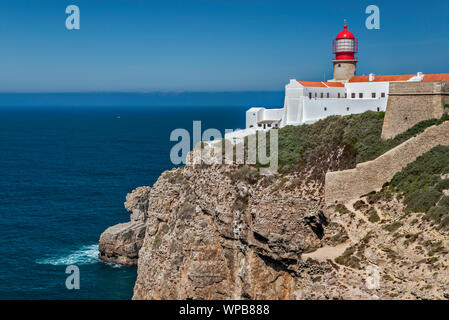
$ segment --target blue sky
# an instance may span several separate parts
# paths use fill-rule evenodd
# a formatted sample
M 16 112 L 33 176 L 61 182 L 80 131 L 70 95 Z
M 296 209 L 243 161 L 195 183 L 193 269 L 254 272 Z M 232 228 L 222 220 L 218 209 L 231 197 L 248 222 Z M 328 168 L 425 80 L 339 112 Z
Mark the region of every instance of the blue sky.
M 267 90 L 280 91 L 291 77 L 306 80 L 321 80 L 331 77 L 332 40 L 342 28 L 344 18 L 348 19 L 349 28 L 359 39 L 359 59 L 358 74 L 393 74 L 422 72 L 427 73 L 449 72 L 449 2 L 444 0 L 410 1 L 302 1 L 188 0 L 156 1 L 134 0 L 16 0 L 0 2 L 0 92 L 135 91 L 141 92 L 158 91 L 230 91 Z M 79 5 L 81 13 L 81 29 L 69 31 L 65 27 L 65 7 L 71 4 Z M 365 26 L 365 8 L 370 4 L 378 5 L 381 11 L 381 30 L 367 30 Z

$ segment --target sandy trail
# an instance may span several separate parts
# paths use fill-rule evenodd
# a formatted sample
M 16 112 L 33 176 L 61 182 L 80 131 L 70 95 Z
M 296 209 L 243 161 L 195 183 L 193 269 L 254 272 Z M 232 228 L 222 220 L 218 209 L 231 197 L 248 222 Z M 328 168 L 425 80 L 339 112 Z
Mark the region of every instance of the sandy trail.
M 320 261 L 325 261 L 329 259 L 333 260 L 343 254 L 343 252 L 351 245 L 350 241 L 345 242 L 336 246 L 325 246 L 316 250 L 316 251 L 302 255 L 302 258 L 305 260 L 309 258 Z

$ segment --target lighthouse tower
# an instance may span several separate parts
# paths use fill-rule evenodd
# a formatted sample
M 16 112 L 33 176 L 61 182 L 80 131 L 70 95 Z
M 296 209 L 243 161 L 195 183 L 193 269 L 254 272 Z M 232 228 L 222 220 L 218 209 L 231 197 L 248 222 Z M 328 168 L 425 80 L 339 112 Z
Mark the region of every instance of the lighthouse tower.
M 355 56 L 358 51 L 358 39 L 354 37 L 353 33 L 347 29 L 347 26 L 345 22 L 344 30 L 339 33 L 333 42 L 333 53 L 336 55 L 333 61 L 333 81 L 346 81 L 350 79 L 356 75 L 356 65 L 358 61 Z

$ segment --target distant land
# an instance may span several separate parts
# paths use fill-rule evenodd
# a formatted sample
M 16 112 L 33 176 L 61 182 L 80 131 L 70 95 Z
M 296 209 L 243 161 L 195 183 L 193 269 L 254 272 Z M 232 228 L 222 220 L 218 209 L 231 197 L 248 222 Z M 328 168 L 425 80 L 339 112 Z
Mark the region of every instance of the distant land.
M 280 91 L 262 91 L 260 92 L 253 91 L 249 92 L 177 92 L 123 93 L 118 92 L 72 93 L 0 93 L 0 107 L 23 106 L 246 106 L 275 106 L 282 107 L 284 99 L 284 92 Z

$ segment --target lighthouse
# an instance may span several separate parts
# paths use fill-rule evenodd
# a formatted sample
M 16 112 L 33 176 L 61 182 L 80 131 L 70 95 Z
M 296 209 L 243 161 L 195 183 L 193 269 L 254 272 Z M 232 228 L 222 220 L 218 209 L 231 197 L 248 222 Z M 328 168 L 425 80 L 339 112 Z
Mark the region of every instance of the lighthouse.
M 335 58 L 333 61 L 333 81 L 347 81 L 356 75 L 356 65 L 358 61 L 355 55 L 358 51 L 358 39 L 354 37 L 353 33 L 349 30 L 345 21 L 344 30 L 341 31 L 333 41 L 333 53 L 335 54 Z

